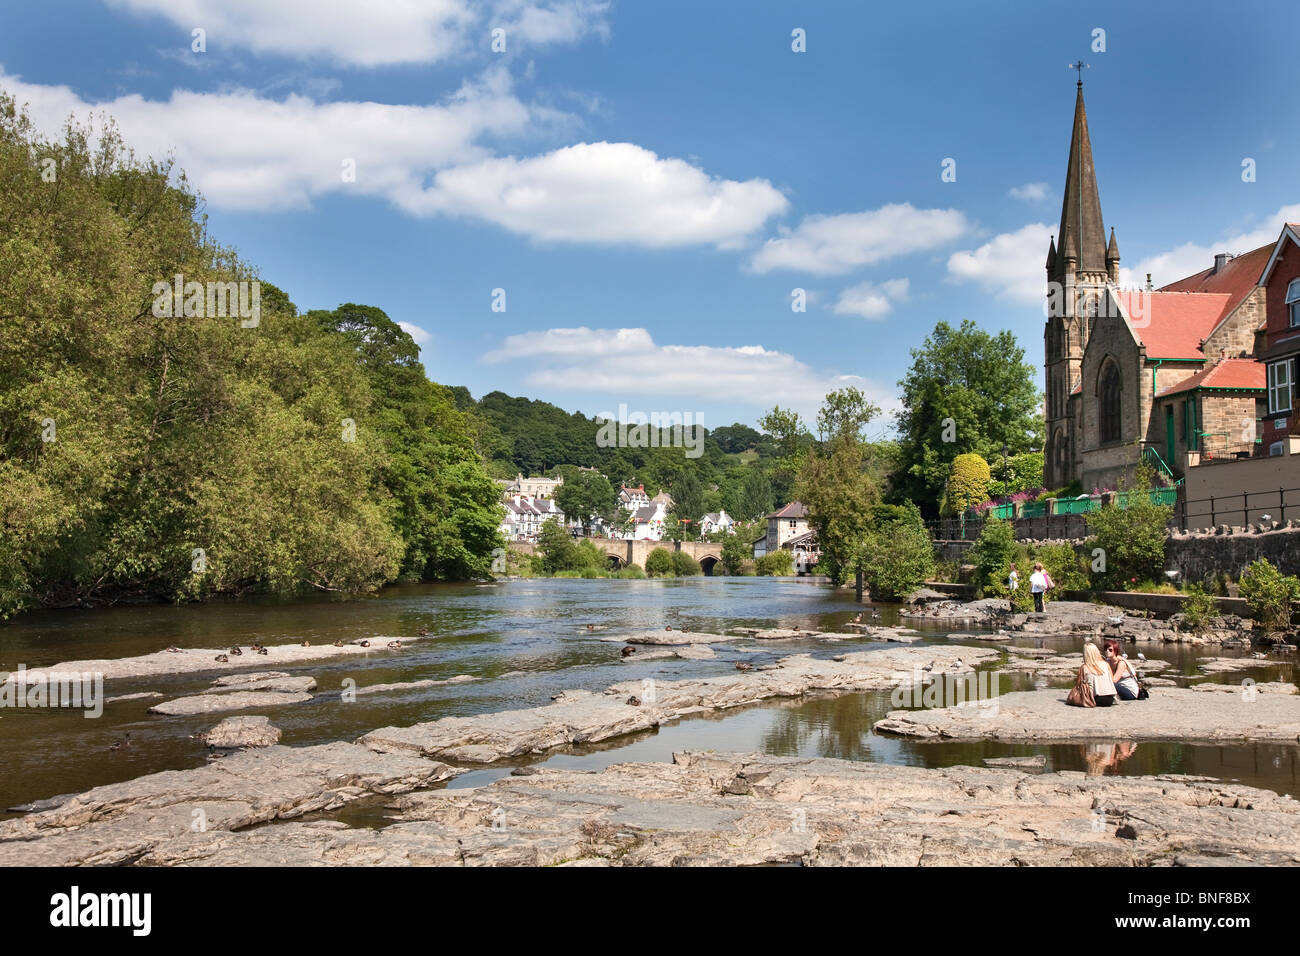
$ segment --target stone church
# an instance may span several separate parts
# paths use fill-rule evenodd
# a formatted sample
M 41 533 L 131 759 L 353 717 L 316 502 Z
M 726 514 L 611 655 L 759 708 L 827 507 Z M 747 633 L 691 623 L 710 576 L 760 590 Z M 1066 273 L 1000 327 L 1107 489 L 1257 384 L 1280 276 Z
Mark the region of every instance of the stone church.
M 1045 485 L 1055 489 L 1078 481 L 1084 493 L 1115 488 L 1142 455 L 1158 456 L 1176 477 L 1205 457 L 1244 457 L 1255 453 L 1256 405 L 1265 398 L 1265 368 L 1255 357 L 1264 340 L 1265 290 L 1257 282 L 1274 248 L 1271 244 L 1241 255 L 1219 254 L 1205 271 L 1154 290 L 1148 277 L 1145 288 L 1123 289 L 1119 286 L 1120 255 L 1114 229 L 1105 233 L 1082 90 L 1079 82 L 1059 229 L 1047 251 L 1048 315 L 1044 336 L 1046 383 Z

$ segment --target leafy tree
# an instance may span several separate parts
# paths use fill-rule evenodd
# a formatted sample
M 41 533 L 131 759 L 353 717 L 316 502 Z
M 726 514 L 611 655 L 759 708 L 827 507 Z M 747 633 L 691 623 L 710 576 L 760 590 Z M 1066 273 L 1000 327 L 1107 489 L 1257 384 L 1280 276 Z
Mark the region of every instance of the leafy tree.
M 1124 589 L 1132 584 L 1156 579 L 1164 567 L 1168 523 L 1172 516 L 1172 507 L 1154 503 L 1149 496 L 1155 481 L 1154 470 L 1145 462 L 1140 462 L 1132 479 L 1121 482 L 1126 506 L 1108 506 L 1088 513 L 1085 519 L 1092 536 L 1089 547 L 1101 549 L 1105 569 L 1097 574 L 1098 582 L 1106 587 Z
M 1282 575 L 1280 571 L 1266 559 L 1260 558 L 1247 567 L 1240 580 L 1240 592 L 1251 611 L 1252 616 L 1262 630 L 1269 632 L 1285 632 L 1290 630 L 1294 603 L 1300 600 L 1300 579 L 1294 576 Z
M 648 555 L 645 562 L 645 573 L 651 577 L 657 577 L 674 573 L 673 552 L 663 547 L 655 547 Z
M 771 476 L 771 482 L 774 495 L 779 503 L 788 503 L 792 498 L 795 485 L 812 438 L 798 413 L 776 406 L 759 420 L 759 425 L 767 435 L 771 435 L 775 448 L 776 461 Z
M 735 454 L 744 452 L 749 449 L 755 447 L 761 439 L 760 433 L 753 428 L 740 423 L 716 429 L 711 433 L 722 452 Z
M 1043 487 L 1044 467 L 1043 453 L 1039 451 L 1004 457 L 999 455 L 989 460 L 991 478 L 988 489 L 989 497 L 1004 497 L 1023 491 L 1032 491 Z
M 684 539 L 690 540 L 698 537 L 699 522 L 705 511 L 702 488 L 699 480 L 692 471 L 683 471 L 671 487 L 671 493 L 673 504 L 669 511 L 670 516 L 676 519 L 679 524 L 684 524 Z
M 874 599 L 895 600 L 903 598 L 930 578 L 935 566 L 934 547 L 918 510 L 911 508 L 892 513 L 876 512 L 864 542 L 862 566 L 864 581 Z
M 729 575 L 739 575 L 743 573 L 743 567 L 747 562 L 752 563 L 753 555 L 752 544 L 740 533 L 724 537 L 722 544 L 722 563 L 725 573 Z
M 891 483 L 895 500 L 916 500 L 927 515 L 935 514 L 953 458 L 962 453 L 978 453 L 987 460 L 999 455 L 1004 445 L 1015 455 L 1042 446 L 1043 424 L 1038 412 L 1039 396 L 1035 383 L 1036 372 L 1009 330 L 990 335 L 967 319 L 956 329 L 941 320 L 920 348 L 912 350 L 913 364 L 902 382 L 902 409 L 898 416 L 899 462 Z
M 793 555 L 791 551 L 784 549 L 780 549 L 765 555 L 755 561 L 757 576 L 789 576 L 793 571 Z
M 680 577 L 703 575 L 702 566 L 690 554 L 680 551 L 672 552 L 673 573 Z
M 539 529 L 537 537 L 537 550 L 542 556 L 543 569 L 547 573 L 554 574 L 560 571 L 576 570 L 583 563 L 578 548 L 571 536 L 555 518 L 548 518 Z
M 1017 551 L 1013 526 L 1008 522 L 989 517 L 984 523 L 979 536 L 969 552 L 975 566 L 975 585 L 980 591 L 987 589 L 1008 577 L 1010 565 L 1015 559 Z M 1021 567 L 1022 591 L 1028 588 L 1028 573 Z
M 578 519 L 583 523 L 584 531 L 589 534 L 593 517 L 609 517 L 613 513 L 617 503 L 617 493 L 606 477 L 595 472 L 575 468 L 565 478 L 565 482 L 557 488 L 554 496 L 557 505 L 568 517 Z
M 987 501 L 990 476 L 990 470 L 986 461 L 979 454 L 967 453 L 958 456 L 953 460 L 946 485 L 941 515 L 961 515 L 968 507 Z

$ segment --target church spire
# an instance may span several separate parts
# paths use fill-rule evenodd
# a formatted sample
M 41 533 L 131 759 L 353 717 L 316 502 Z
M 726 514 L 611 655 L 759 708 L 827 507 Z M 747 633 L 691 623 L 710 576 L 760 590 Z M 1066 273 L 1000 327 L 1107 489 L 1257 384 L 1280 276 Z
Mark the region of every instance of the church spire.
M 1078 259 L 1077 270 L 1084 272 L 1106 273 L 1107 269 L 1106 257 L 1107 249 L 1081 82 L 1077 86 L 1076 102 L 1060 224 L 1057 235 L 1073 239 L 1077 244 Z

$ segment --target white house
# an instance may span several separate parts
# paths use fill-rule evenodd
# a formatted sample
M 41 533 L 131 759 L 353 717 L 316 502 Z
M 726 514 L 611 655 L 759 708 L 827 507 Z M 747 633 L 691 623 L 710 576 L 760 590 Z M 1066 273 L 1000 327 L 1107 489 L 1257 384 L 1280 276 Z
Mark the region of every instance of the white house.
M 630 519 L 632 526 L 630 537 L 634 539 L 648 539 L 657 541 L 662 539 L 666 516 L 666 511 L 661 504 L 647 504 L 634 511 Z
M 621 507 L 629 511 L 633 511 L 651 502 L 643 486 L 631 487 L 622 484 L 618 496 L 618 502 Z
M 701 533 L 706 535 L 715 532 L 734 533 L 734 520 L 722 509 L 720 512 L 707 514 L 701 519 L 700 526 Z

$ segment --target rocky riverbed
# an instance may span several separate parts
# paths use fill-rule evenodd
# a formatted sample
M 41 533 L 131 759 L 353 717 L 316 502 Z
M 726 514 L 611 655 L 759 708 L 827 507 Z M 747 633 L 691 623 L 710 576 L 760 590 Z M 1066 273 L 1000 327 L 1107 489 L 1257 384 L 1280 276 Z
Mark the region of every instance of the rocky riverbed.
M 240 865 L 659 866 L 741 865 L 1000 866 L 1300 865 L 1300 802 L 1271 792 L 1192 777 L 1167 776 L 1135 778 L 964 767 L 939 770 L 844 761 L 745 754 L 678 753 L 671 762 L 617 764 L 598 773 L 550 769 L 524 770 L 477 789 L 411 791 L 389 803 L 395 822 L 381 829 L 351 828 L 339 821 L 283 822 L 309 805 L 338 798 L 319 774 L 297 791 L 276 780 L 257 814 L 244 809 L 227 813 L 192 779 L 185 799 L 151 807 L 148 790 L 110 794 L 72 810 L 51 809 L 24 822 L 28 836 L 50 831 L 46 840 L 16 840 L 0 829 L 0 861 L 28 863 L 137 863 L 143 865 Z M 437 778 L 438 766 L 412 757 L 372 758 L 399 761 L 363 776 L 370 787 L 408 792 L 413 780 Z M 211 806 L 213 824 L 199 831 L 186 825 L 195 809 Z M 260 752 L 265 766 L 274 766 L 285 747 Z M 255 816 L 273 821 L 250 829 Z M 111 817 L 104 798 L 117 798 Z

